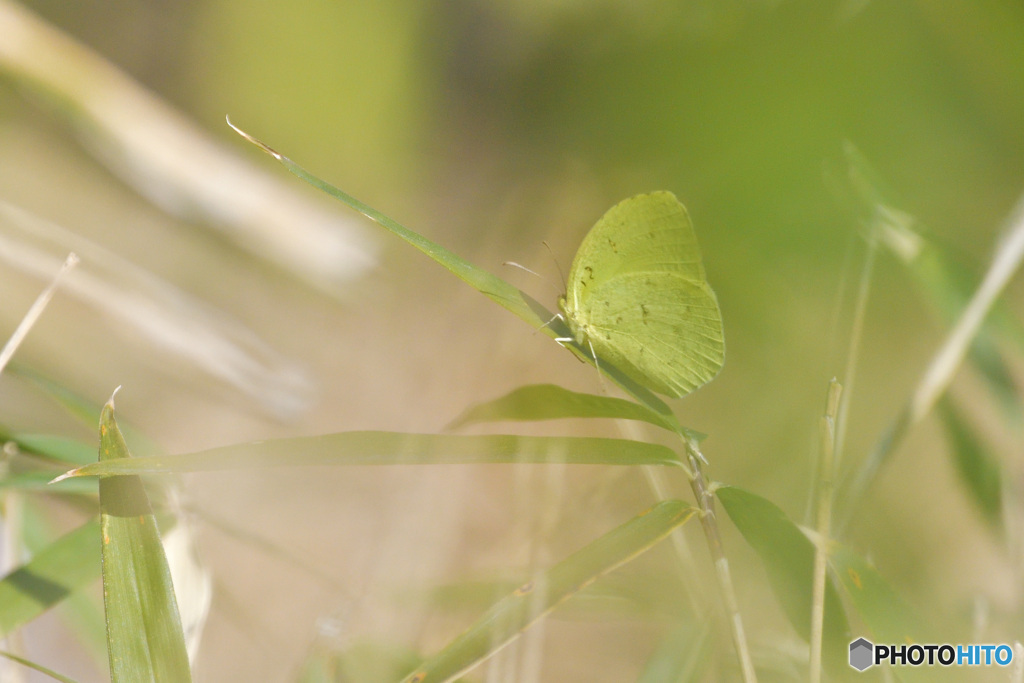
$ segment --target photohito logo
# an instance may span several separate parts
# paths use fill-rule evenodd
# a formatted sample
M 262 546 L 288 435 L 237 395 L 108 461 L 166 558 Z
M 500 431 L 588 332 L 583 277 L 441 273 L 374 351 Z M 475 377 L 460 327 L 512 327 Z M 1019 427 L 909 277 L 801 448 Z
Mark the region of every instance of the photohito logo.
M 887 663 L 891 666 L 974 666 L 1009 665 L 1013 659 L 1013 650 L 1009 645 L 977 644 L 964 645 L 938 644 L 909 644 L 892 645 L 874 644 L 862 637 L 850 643 L 849 658 L 850 666 L 861 672 L 874 665 Z

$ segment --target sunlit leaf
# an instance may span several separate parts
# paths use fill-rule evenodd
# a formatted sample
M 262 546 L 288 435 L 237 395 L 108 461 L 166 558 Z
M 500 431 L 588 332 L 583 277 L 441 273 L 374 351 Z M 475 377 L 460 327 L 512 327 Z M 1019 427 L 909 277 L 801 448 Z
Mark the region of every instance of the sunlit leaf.
M 102 538 L 102 570 L 109 656 L 112 681 L 127 683 L 150 681 L 191 681 L 189 663 L 171 577 L 154 516 L 141 480 L 135 476 L 104 477 L 100 482 L 100 495 Z M 113 398 L 103 409 L 100 424 L 100 460 L 130 459 L 130 453 L 114 418 Z
M 674 432 L 681 432 L 692 437 L 702 436 L 679 426 L 674 416 L 656 412 L 644 405 L 614 397 L 574 392 L 552 384 L 523 386 L 497 399 L 475 405 L 466 411 L 448 426 L 452 429 L 476 423 L 500 421 L 532 421 L 571 418 L 612 418 L 644 421 Z

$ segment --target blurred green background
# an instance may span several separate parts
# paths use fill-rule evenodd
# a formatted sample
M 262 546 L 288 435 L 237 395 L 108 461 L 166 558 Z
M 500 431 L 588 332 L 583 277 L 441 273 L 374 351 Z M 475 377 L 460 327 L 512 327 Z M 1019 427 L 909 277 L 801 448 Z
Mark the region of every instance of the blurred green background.
M 1024 5 L 1006 0 L 967 3 L 773 0 L 504 1 L 117 2 L 40 0 L 23 5 L 111 61 L 234 153 L 267 170 L 311 202 L 319 199 L 228 129 L 223 116 L 353 195 L 529 292 L 552 309 L 576 245 L 603 211 L 626 196 L 659 188 L 674 191 L 690 210 L 725 320 L 727 363 L 718 380 L 676 404 L 682 423 L 709 434 L 705 449 L 713 478 L 757 491 L 803 522 L 813 473 L 815 435 L 829 378 L 843 378 L 853 310 L 851 296 L 866 252 L 857 215 L 844 200 L 844 143 L 852 143 L 871 164 L 899 207 L 926 225 L 930 236 L 979 279 L 1024 185 Z M 332 296 L 251 255 L 200 221 L 170 215 L 144 199 L 89 154 L 88 130 L 76 130 L 75 117 L 8 71 L 0 87 L 0 197 L 94 241 L 249 328 L 310 379 L 307 407 L 283 421 L 185 365 L 173 365 L 72 298 L 57 299 L 19 356 L 98 401 L 124 383 L 117 407 L 172 453 L 261 438 L 353 429 L 439 430 L 465 407 L 530 382 L 555 381 L 580 391 L 599 391 L 596 374 L 391 236 L 367 226 L 361 237 L 378 248 L 376 266 Z M 404 637 L 416 632 L 407 610 L 378 604 L 391 587 L 524 563 L 539 510 L 557 510 L 560 531 L 543 542 L 567 548 L 636 513 L 650 497 L 639 474 L 564 471 L 557 486 L 535 472 L 511 477 L 494 469 L 216 474 L 188 479 L 197 502 L 275 539 L 315 564 L 336 568 L 344 591 L 313 584 L 292 570 L 211 532 L 205 554 L 253 622 L 217 601 L 200 668 L 210 681 L 241 673 L 258 680 L 287 680 L 324 613 L 345 612 L 345 629 Z M 910 601 L 961 638 L 977 600 L 1014 605 L 1021 597 L 1013 558 L 966 497 L 937 426 L 928 420 L 913 431 L 854 518 L 848 537 Z M 900 262 L 883 251 L 876 262 L 852 402 L 844 466 L 861 461 L 910 394 L 947 331 Z M 549 653 L 545 680 L 596 680 L 566 663 L 589 657 L 614 680 L 633 679 L 642 661 L 619 631 L 577 625 L 552 627 L 565 654 Z M 732 531 L 726 539 L 755 638 L 779 618 L 753 555 Z M 965 371 L 953 388 L 1003 451 L 1020 458 L 1020 432 L 1005 429 L 975 377 Z M 14 327 L 42 282 L 5 265 L 0 273 L 0 324 Z M 15 380 L 0 383 L 4 422 L 63 429 Z M 1020 314 L 1024 287 L 1016 280 L 1005 298 L 1011 312 Z M 542 433 L 584 432 L 588 424 L 531 426 Z M 549 283 L 501 266 L 510 259 L 543 273 Z

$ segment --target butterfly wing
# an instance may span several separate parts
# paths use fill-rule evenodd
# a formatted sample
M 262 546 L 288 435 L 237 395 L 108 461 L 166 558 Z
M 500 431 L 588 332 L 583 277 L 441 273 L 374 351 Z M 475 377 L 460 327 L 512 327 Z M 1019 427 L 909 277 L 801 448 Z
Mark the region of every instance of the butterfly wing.
M 590 290 L 583 308 L 577 312 L 578 320 L 598 356 L 607 360 L 635 381 L 660 393 L 674 397 L 686 395 L 715 377 L 724 363 L 724 344 L 720 312 L 714 293 L 705 281 L 694 281 L 679 272 L 624 272 Z
M 672 397 L 684 396 L 716 376 L 725 358 L 720 311 L 713 290 L 708 286 L 693 226 L 683 205 L 670 192 L 658 192 L 625 199 L 606 213 L 584 238 L 571 267 L 564 306 L 569 325 L 578 340 L 590 342 L 598 356 L 613 364 L 638 383 Z
M 584 238 L 572 263 L 567 284 L 567 301 L 570 307 L 580 310 L 592 290 L 624 273 L 641 272 L 651 273 L 672 272 L 695 282 L 705 282 L 705 274 L 697 241 L 690 219 L 684 207 L 671 192 L 663 191 L 631 197 L 621 202 L 608 211 L 594 226 Z

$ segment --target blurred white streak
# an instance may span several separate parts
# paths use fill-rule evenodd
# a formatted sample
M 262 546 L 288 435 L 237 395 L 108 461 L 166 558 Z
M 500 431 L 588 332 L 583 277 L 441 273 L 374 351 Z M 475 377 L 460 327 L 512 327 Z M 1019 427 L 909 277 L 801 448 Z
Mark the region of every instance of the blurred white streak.
M 198 553 L 197 526 L 182 506 L 180 489 L 176 487 L 168 489 L 170 508 L 175 515 L 175 522 L 171 528 L 162 532 L 161 539 L 171 575 L 190 662 L 194 668 L 213 596 L 213 584 L 211 570 L 201 560 Z
M 326 208 L 328 204 L 304 198 L 274 164 L 273 172 L 256 167 L 216 141 L 99 56 L 9 0 L 0 0 L 0 70 L 56 105 L 55 113 L 67 117 L 79 132 L 82 142 L 126 183 L 169 212 L 215 226 L 239 246 L 331 294 L 340 295 L 344 284 L 362 275 L 375 264 L 376 242 L 361 224 Z
M 110 331 L 123 330 L 130 339 L 142 334 L 155 346 L 184 359 L 241 392 L 276 417 L 286 419 L 306 408 L 312 397 L 312 383 L 298 365 L 272 349 L 248 328 L 150 273 L 82 237 L 0 200 L 0 260 L 21 271 L 42 278 L 50 278 L 60 265 L 61 255 L 71 250 L 79 255 L 82 264 L 64 279 L 64 286 L 71 295 L 91 305 L 114 321 Z
M 911 425 L 928 413 L 947 388 L 989 311 L 1006 286 L 1019 269 L 1024 258 L 1024 197 L 1016 207 L 1004 232 L 990 266 L 984 278 L 947 338 L 945 343 L 935 356 L 916 390 L 911 402 L 910 417 Z

